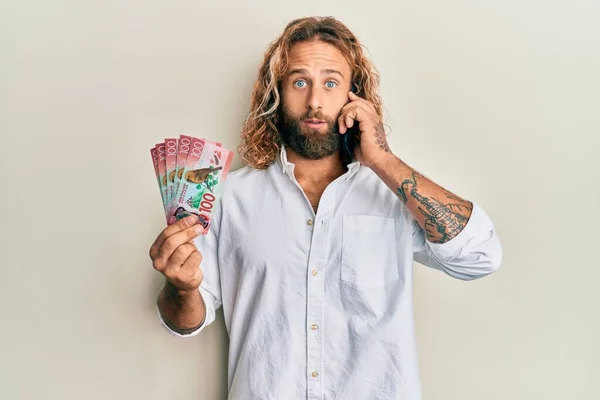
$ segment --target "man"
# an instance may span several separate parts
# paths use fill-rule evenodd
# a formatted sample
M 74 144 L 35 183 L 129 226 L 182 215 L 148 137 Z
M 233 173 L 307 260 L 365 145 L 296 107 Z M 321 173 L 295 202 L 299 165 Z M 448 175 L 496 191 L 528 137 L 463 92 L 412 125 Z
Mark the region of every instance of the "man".
M 502 250 L 492 222 L 481 207 L 450 192 L 418 173 L 390 151 L 382 125 L 382 108 L 378 92 L 379 76 L 355 37 L 344 25 L 332 18 L 307 18 L 292 21 L 267 51 L 252 93 L 250 114 L 244 125 L 240 152 L 246 166 L 230 174 L 207 235 L 198 236 L 193 220 L 182 220 L 162 231 L 149 252 L 155 268 L 166 276 L 166 283 L 158 298 L 158 309 L 164 325 L 175 335 L 192 337 L 214 321 L 216 309 L 222 305 L 229 339 L 229 399 L 378 399 L 421 399 L 414 331 L 412 301 L 414 260 L 459 279 L 470 280 L 488 275 L 500 266 Z M 347 161 L 340 138 L 353 131 L 358 133 L 354 159 Z

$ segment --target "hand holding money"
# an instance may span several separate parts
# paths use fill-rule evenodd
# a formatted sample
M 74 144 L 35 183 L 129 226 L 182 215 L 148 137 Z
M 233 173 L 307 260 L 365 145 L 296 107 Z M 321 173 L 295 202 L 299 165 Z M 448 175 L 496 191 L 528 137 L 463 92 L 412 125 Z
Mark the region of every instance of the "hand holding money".
M 169 226 L 160 233 L 150 249 L 149 255 L 152 260 L 154 268 L 165 276 L 168 281 L 180 291 L 192 291 L 197 290 L 201 283 L 203 278 L 202 270 L 199 268 L 202 261 L 202 254 L 192 242 L 192 241 L 204 231 L 203 227 L 197 223 L 199 219 L 194 215 L 180 220 L 176 223 Z

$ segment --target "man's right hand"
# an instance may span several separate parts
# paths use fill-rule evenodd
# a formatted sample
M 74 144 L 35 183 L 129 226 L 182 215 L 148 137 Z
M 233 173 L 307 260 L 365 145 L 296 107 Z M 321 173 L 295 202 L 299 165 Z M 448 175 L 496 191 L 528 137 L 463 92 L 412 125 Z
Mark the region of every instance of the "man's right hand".
M 169 283 L 175 287 L 178 291 L 185 292 L 197 291 L 203 279 L 203 273 L 200 267 L 202 260 L 202 254 L 193 243 L 193 239 L 200 235 L 202 231 L 202 226 L 197 224 L 198 220 L 197 216 L 193 215 L 182 219 L 166 228 L 160 233 L 150 249 L 149 254 L 153 263 L 153 267 L 164 275 Z

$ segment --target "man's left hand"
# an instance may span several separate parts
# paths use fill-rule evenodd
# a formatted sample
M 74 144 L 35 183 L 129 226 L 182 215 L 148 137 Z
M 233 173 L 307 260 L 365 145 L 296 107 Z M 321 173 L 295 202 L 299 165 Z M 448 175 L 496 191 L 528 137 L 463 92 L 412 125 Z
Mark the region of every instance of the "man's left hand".
M 343 107 L 338 118 L 339 129 L 341 134 L 345 134 L 354 124 L 358 124 L 360 133 L 356 139 L 356 146 L 354 150 L 356 158 L 361 164 L 371 168 L 383 162 L 393 155 L 388 145 L 382 121 L 375 109 L 373 103 L 362 98 L 352 92 L 348 92 L 348 97 L 350 101 Z

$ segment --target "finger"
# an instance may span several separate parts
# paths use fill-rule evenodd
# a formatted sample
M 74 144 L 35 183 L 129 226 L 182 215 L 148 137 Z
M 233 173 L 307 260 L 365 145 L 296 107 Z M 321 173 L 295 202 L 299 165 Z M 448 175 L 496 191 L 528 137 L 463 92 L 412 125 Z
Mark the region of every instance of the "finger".
M 349 92 L 349 96 L 348 97 L 350 101 L 354 103 L 363 105 L 365 108 L 374 110 L 374 105 L 369 101 L 359 96 L 352 92 Z
M 189 273 L 196 272 L 196 270 L 201 270 L 200 266 L 203 260 L 203 254 L 199 251 L 195 250 L 188 256 L 181 267 L 182 272 Z
M 181 267 L 170 269 L 165 275 L 165 277 L 180 289 L 189 290 L 195 289 L 199 287 L 203 279 L 203 272 L 200 267 L 202 256 L 199 251 L 194 251 L 189 256 Z
M 198 223 L 198 216 L 193 214 L 189 216 L 184 218 L 183 218 L 175 223 L 167 227 L 163 232 L 163 236 L 162 241 L 166 240 L 169 237 L 190 227 L 197 223 Z M 163 244 L 161 243 L 163 242 L 159 243 L 159 247 Z
M 349 103 L 342 107 L 340 111 L 340 117 L 347 129 L 353 125 L 348 125 L 349 122 L 348 117 L 350 114 L 350 119 L 355 119 L 351 117 L 356 114 L 355 113 L 357 109 L 357 104 L 355 103 Z
M 350 91 L 349 100 L 350 100 L 347 104 L 359 105 L 362 108 L 369 113 L 377 114 L 377 112 L 374 104 L 370 101 L 358 96 Z
M 372 109 L 370 105 L 370 103 L 365 100 L 358 98 L 360 99 L 356 100 L 346 103 L 342 108 L 341 112 L 351 108 L 358 108 L 362 109 L 368 113 L 370 113 L 374 112 L 374 108 Z
M 356 103 L 347 103 L 340 111 L 340 115 L 338 118 L 338 124 L 340 127 L 340 133 L 346 133 L 347 130 L 354 125 L 354 118 L 352 117 L 356 112 Z M 343 130 L 341 129 L 342 125 L 344 128 Z
M 167 269 L 174 267 L 176 268 L 180 268 L 188 258 L 190 254 L 197 250 L 195 246 L 189 243 L 184 243 L 177 248 L 169 258 L 167 262 Z
M 152 245 L 149 252 L 150 258 L 154 261 L 158 255 L 158 252 L 165 240 L 170 236 L 194 224 L 198 221 L 197 216 L 193 215 L 182 219 L 164 229 L 159 235 L 155 241 Z
M 163 244 L 159 250 L 159 257 L 165 257 L 165 259 L 170 258 L 174 251 L 180 246 L 194 239 L 202 233 L 203 229 L 202 225 L 197 224 L 177 233 L 170 236 L 163 242 Z
M 338 118 L 338 124 L 340 133 L 342 134 L 346 133 L 347 129 L 349 128 L 346 124 L 345 120 L 345 116 L 348 111 L 349 110 L 353 108 L 354 104 L 355 103 L 349 102 L 344 105 L 340 111 Z
M 198 222 L 198 217 L 195 215 L 191 215 L 191 216 L 184 218 L 173 224 L 164 229 L 152 245 L 150 249 L 150 258 L 154 260 L 157 255 L 158 251 L 161 247 L 164 242 L 168 237 L 189 227 L 193 225 Z
M 358 98 L 358 101 L 352 101 L 344 105 L 340 111 L 340 115 L 338 118 L 338 124 L 340 133 L 343 134 L 347 131 L 348 128 L 352 127 L 354 123 L 353 120 L 358 120 L 358 122 L 361 122 L 358 116 L 359 109 L 362 115 L 364 115 L 366 119 L 368 115 L 374 113 L 374 110 L 371 110 L 368 104 L 364 104 L 366 103 L 362 99 Z M 345 116 L 350 115 L 351 120 L 348 120 Z
M 338 122 L 339 126 L 344 128 L 343 131 L 340 128 L 340 133 L 344 134 L 353 124 L 353 119 L 350 115 L 350 118 L 349 115 L 350 113 L 354 112 L 355 108 L 352 105 L 348 104 L 347 105 L 343 107 L 338 118 Z
M 198 250 L 190 244 L 184 244 L 178 248 L 168 260 L 162 265 L 155 266 L 155 269 L 163 274 L 168 279 L 172 279 L 177 276 L 178 271 L 189 257 L 190 254 Z
M 344 120 L 347 127 L 350 128 L 354 125 L 354 121 L 357 120 L 360 122 L 359 117 L 358 110 L 359 109 L 355 108 L 354 109 L 347 112 Z
M 188 288 L 193 289 L 198 288 L 201 284 L 203 280 L 203 272 L 200 267 L 202 260 L 202 254 L 198 251 L 194 251 L 188 258 L 185 262 L 181 269 L 181 272 L 187 280 Z
M 340 134 L 344 134 L 347 130 L 347 128 L 344 121 L 344 116 L 345 115 L 341 114 L 340 115 L 338 118 L 338 125 Z
M 166 239 L 158 250 L 154 262 L 161 269 L 167 262 L 175 250 L 181 245 L 200 235 L 204 228 L 198 224 L 170 236 Z M 191 246 L 196 246 L 190 243 Z

